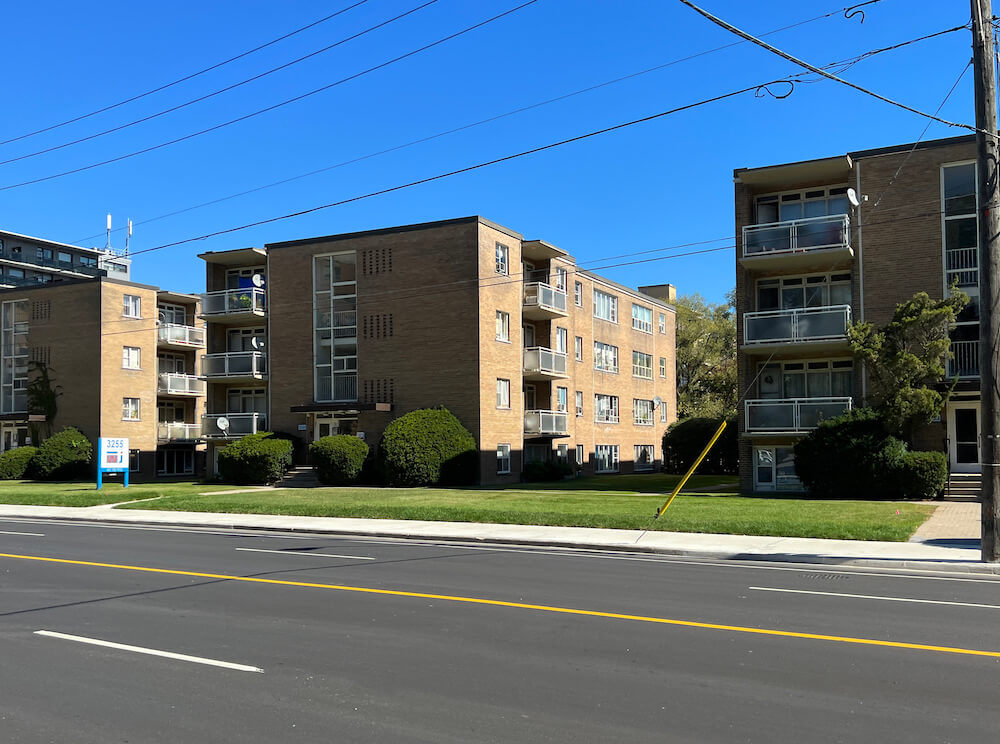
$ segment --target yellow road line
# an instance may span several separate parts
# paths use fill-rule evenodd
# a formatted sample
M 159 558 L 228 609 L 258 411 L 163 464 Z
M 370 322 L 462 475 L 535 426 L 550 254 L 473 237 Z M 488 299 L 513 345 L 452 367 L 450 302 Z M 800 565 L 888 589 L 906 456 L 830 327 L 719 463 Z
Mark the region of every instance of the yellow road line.
M 416 598 L 532 610 L 544 612 L 614 619 L 769 636 L 803 639 L 974 656 L 1000 658 L 1000 652 L 872 639 L 730 625 L 666 618 L 496 600 L 491 599 L 342 585 L 284 580 L 117 564 L 25 555 L 0 553 L 0 558 L 4 558 L 184 576 L 273 585 L 303 587 L 390 596 Z

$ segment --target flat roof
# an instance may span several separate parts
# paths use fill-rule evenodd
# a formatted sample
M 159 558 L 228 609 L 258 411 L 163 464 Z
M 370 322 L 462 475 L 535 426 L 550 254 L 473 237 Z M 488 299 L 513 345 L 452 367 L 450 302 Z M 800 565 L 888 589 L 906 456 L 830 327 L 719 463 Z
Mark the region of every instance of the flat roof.
M 106 283 L 155 291 L 159 291 L 158 287 L 110 277 L 83 277 L 79 278 L 73 278 L 24 286 L 6 287 L 0 287 L 0 293 L 7 294 L 26 291 L 30 292 L 74 285 L 93 283 Z
M 157 294 L 159 299 L 160 299 L 182 303 L 191 303 L 200 301 L 200 295 L 194 294 L 184 293 L 160 289 Z
M 430 229 L 460 224 L 479 223 L 500 231 L 518 240 L 524 240 L 522 235 L 510 229 L 477 215 L 422 223 L 360 231 L 264 244 L 267 250 L 319 243 L 347 240 L 370 236 L 383 235 Z
M 587 276 L 593 280 L 623 292 L 635 298 L 658 306 L 676 313 L 676 307 L 659 299 L 645 294 L 639 291 L 613 281 L 587 270 L 577 269 L 577 273 Z
M 241 266 L 261 264 L 266 260 L 266 250 L 255 247 L 245 247 L 247 248 L 234 249 L 223 251 L 211 251 L 200 254 L 197 257 L 214 264 L 230 266 Z
M 60 242 L 38 237 L 21 234 L 15 232 L 4 230 L 0 230 L 0 236 L 7 236 L 22 240 L 35 242 L 58 247 L 69 248 L 75 250 L 80 250 L 103 255 L 105 253 L 104 249 L 92 248 L 65 243 Z

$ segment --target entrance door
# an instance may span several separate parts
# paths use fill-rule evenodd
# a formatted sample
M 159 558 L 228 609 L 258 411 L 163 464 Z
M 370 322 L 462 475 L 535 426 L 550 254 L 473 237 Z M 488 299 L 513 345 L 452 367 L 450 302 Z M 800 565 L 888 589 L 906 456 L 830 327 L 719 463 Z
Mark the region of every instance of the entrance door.
M 754 477 L 754 491 L 775 491 L 775 452 L 774 448 L 761 447 L 754 449 L 753 457 Z
M 949 455 L 952 472 L 981 473 L 980 458 L 980 404 L 976 402 L 953 402 L 948 405 L 947 425 L 949 444 Z
M 528 324 L 523 325 L 523 346 L 526 348 L 535 347 L 535 329 L 534 325 Z
M 525 410 L 536 410 L 536 390 L 534 385 L 530 384 L 525 384 L 523 389 L 524 405 Z

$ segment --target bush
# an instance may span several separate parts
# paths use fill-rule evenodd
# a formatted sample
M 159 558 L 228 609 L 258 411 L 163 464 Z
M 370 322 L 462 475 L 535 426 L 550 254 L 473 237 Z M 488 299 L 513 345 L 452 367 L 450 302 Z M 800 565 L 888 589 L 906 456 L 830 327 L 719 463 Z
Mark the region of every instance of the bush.
M 284 473 L 291 466 L 293 445 L 289 440 L 272 437 L 270 432 L 263 432 L 244 437 L 220 450 L 218 456 L 218 466 L 220 477 L 223 481 L 240 485 L 273 483 L 281 479 Z
M 798 477 L 814 496 L 822 498 L 867 498 L 892 499 L 901 497 L 900 471 L 907 452 L 905 443 L 889 434 L 874 409 L 859 408 L 839 417 L 825 421 L 795 445 L 795 466 Z
M 42 480 L 72 480 L 85 478 L 92 473 L 93 448 L 89 440 L 78 430 L 72 427 L 66 427 L 43 442 L 29 462 L 27 473 L 30 477 Z
M 683 473 L 688 470 L 722 423 L 721 419 L 695 417 L 679 421 L 671 425 L 664 434 L 662 443 L 664 471 L 671 473 Z M 738 429 L 736 420 L 729 420 L 726 429 L 697 470 L 701 474 L 734 474 L 738 472 Z
M 565 477 L 573 474 L 574 470 L 568 464 L 555 461 L 547 461 L 543 462 L 530 462 L 525 464 L 522 473 L 522 480 L 526 482 L 535 482 L 556 481 L 561 480 Z
M 933 451 L 906 452 L 900 461 L 897 476 L 901 492 L 906 498 L 923 499 L 935 498 L 943 492 L 948 478 L 948 461 L 945 453 Z
M 3 452 L 0 456 L 0 480 L 15 480 L 24 478 L 31 460 L 37 452 L 37 448 L 29 446 L 23 446 Z
M 361 473 L 370 449 L 365 441 L 356 436 L 346 435 L 334 435 L 321 438 L 311 443 L 309 447 L 312 462 L 318 478 L 323 484 L 340 486 L 355 484 Z
M 474 483 L 478 479 L 479 455 L 474 437 L 451 412 L 443 408 L 421 409 L 406 414 L 392 421 L 384 431 L 379 450 L 381 469 L 387 484 L 397 486 L 464 485 Z

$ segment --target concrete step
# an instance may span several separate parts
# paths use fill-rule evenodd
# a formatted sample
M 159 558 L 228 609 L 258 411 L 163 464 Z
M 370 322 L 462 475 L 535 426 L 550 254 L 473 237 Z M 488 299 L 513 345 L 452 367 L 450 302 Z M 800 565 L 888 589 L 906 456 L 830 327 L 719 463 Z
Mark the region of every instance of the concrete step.
M 288 471 L 278 485 L 287 488 L 300 488 L 316 487 L 321 485 L 312 467 L 310 466 L 296 466 Z

